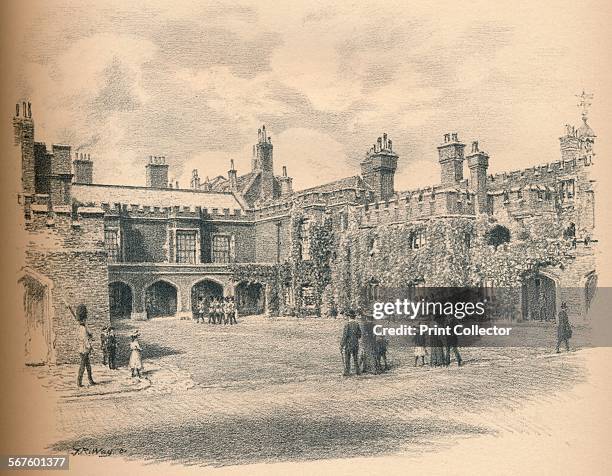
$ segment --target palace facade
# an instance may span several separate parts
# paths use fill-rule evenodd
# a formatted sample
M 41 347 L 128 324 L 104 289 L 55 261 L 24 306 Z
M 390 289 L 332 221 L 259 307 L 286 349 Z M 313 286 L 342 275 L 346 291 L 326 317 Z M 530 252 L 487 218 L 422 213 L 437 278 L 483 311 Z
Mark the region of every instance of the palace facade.
M 294 191 L 285 166 L 277 176 L 271 139 L 263 126 L 258 132 L 249 173 L 239 174 L 231 162 L 227 175 L 203 180 L 195 169 L 188 189 L 168 181 L 170 160 L 159 156 L 148 157 L 142 187 L 95 183 L 94 162 L 87 153 L 73 153 L 69 145 L 52 145 L 36 142 L 30 103 L 17 104 L 13 121 L 15 144 L 22 162 L 22 194 L 18 197 L 28 238 L 26 265 L 19 278 L 23 290 L 28 332 L 26 351 L 27 363 L 73 362 L 74 321 L 66 305 L 82 302 L 89 307 L 94 333 L 115 319 L 143 319 L 148 307 L 149 315 L 191 317 L 198 296 L 236 295 L 240 315 L 337 316 L 344 308 L 362 305 L 364 291 L 371 296 L 379 287 L 477 286 L 493 296 L 498 288 L 501 313 L 513 319 L 554 319 L 561 301 L 569 302 L 575 319 L 584 319 L 596 285 L 595 185 L 590 175 L 593 167 L 595 134 L 588 124 L 585 110 L 580 128 L 567 126 L 560 140 L 560 160 L 525 169 L 492 175 L 488 172 L 490 157 L 475 140 L 467 148 L 456 132 L 444 134 L 438 147 L 441 182 L 426 188 L 396 192 L 393 179 L 400 159 L 386 133 L 375 141 L 353 176 L 302 191 Z

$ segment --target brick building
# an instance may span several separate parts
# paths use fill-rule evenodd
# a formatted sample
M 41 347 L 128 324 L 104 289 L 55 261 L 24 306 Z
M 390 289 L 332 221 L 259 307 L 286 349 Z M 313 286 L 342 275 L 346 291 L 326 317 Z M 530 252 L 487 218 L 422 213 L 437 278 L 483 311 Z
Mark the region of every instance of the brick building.
M 23 103 L 14 116 L 15 145 L 21 149 L 23 193 L 20 197 L 29 241 L 25 268 L 20 277 L 28 326 L 27 363 L 74 361 L 75 324 L 64 302 L 88 304 L 92 317 L 90 324 L 96 333 L 112 319 L 143 319 L 146 311 L 155 316 L 191 316 L 197 297 L 235 295 L 240 314 L 334 315 L 348 306 L 360 305 L 361 290 L 370 286 L 478 286 L 485 290 L 503 286 L 512 289 L 519 307 L 514 312 L 523 320 L 556 315 L 561 300 L 569 300 L 579 316 L 584 315 L 595 288 L 594 183 L 588 176 L 593 164 L 595 135 L 588 125 L 585 111 L 581 128 L 565 127 L 560 161 L 497 175 L 488 174 L 489 156 L 473 141 L 467 155 L 457 133 L 445 134 L 438 148 L 441 177 L 439 184 L 417 190 L 395 191 L 394 176 L 399 159 L 386 133 L 368 150 L 359 174 L 303 191 L 294 191 L 285 166 L 279 176 L 275 174 L 272 142 L 264 126 L 259 130 L 249 173 L 239 175 L 232 161 L 227 175 L 203 180 L 195 169 L 188 189 L 168 182 L 170 163 L 165 157 L 150 156 L 145 167 L 145 186 L 129 186 L 95 183 L 95 164 L 88 154 L 72 154 L 70 146 L 35 143 L 31 105 Z M 504 243 L 491 243 L 493 229 L 505 236 Z

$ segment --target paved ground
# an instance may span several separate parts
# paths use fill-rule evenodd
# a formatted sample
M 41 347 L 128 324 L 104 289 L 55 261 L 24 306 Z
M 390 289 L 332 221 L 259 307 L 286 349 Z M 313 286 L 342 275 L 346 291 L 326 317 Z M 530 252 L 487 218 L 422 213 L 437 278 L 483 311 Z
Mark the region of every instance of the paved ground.
M 136 327 L 140 329 L 145 367 L 159 369 L 150 375 L 151 388 L 139 391 L 59 403 L 58 424 L 66 438 L 52 447 L 60 451 L 77 447 L 116 449 L 128 458 L 219 466 L 246 463 L 351 457 L 435 450 L 461 438 L 510 430 L 520 432 L 539 432 L 528 420 L 499 420 L 500 412 L 511 412 L 528 401 L 554 399 L 585 378 L 579 352 L 556 354 L 550 350 L 554 345 L 554 326 L 526 326 L 520 329 L 531 342 L 542 341 L 543 347 L 511 348 L 462 348 L 465 365 L 460 368 L 413 368 L 412 347 L 395 339 L 390 346 L 392 369 L 385 375 L 342 378 L 338 340 L 343 321 L 325 320 L 267 319 L 258 317 L 242 319 L 238 326 L 211 326 L 187 321 L 158 319 L 147 322 L 123 322 L 119 330 L 122 345 L 126 345 L 125 336 Z M 127 362 L 127 352 L 120 354 L 120 364 Z M 581 330 L 576 331 L 576 343 L 581 341 Z M 169 372 L 179 376 L 173 381 Z

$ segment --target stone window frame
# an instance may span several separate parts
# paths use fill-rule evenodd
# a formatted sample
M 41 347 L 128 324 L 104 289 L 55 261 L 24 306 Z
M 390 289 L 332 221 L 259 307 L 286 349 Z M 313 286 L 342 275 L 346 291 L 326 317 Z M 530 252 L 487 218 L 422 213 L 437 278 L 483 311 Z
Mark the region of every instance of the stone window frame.
M 211 263 L 218 264 L 229 264 L 235 262 L 235 235 L 232 233 L 213 233 L 211 236 Z M 216 258 L 215 245 L 215 241 L 219 238 L 223 238 L 227 239 L 228 246 L 227 251 L 227 260 L 219 261 Z
M 300 259 L 303 261 L 307 261 L 311 259 L 310 252 L 310 232 L 312 221 L 310 218 L 303 218 L 300 222 L 299 227 L 300 253 Z
M 183 227 L 174 229 L 174 262 L 178 264 L 199 264 L 200 262 L 201 247 L 200 246 L 200 231 L 196 228 L 192 228 Z M 193 263 L 186 261 L 179 261 L 179 234 L 194 234 L 194 259 Z
M 107 257 L 109 262 L 117 263 L 122 261 L 121 233 L 120 227 L 104 227 L 104 239 L 105 249 L 107 253 Z M 112 234 L 115 236 L 115 240 L 116 247 L 113 248 L 115 252 L 111 252 L 107 238 L 107 236 Z

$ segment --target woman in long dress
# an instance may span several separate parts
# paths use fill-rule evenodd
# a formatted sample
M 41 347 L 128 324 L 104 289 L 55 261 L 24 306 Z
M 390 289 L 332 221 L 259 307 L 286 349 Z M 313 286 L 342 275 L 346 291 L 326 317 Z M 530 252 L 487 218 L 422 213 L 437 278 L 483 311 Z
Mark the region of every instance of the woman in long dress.
M 129 362 L 129 366 L 132 373 L 132 377 L 138 376 L 139 379 L 141 376 L 141 371 L 143 367 L 142 363 L 141 352 L 142 350 L 139 344 L 138 339 L 139 333 L 135 333 L 131 335 L 131 339 L 130 348 L 131 352 Z

